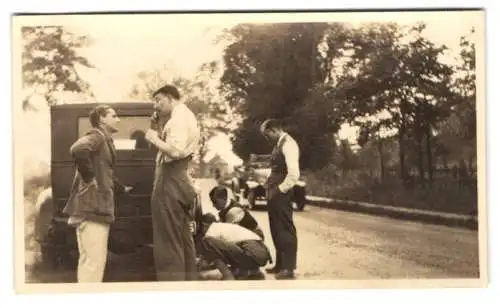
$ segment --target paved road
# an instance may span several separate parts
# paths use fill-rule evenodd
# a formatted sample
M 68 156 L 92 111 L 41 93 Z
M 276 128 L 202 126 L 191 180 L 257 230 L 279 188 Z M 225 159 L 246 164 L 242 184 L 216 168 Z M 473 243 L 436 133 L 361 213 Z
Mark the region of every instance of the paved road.
M 466 278 L 479 277 L 478 245 L 477 232 L 394 220 L 389 219 L 313 207 L 309 207 L 303 212 L 295 213 L 295 221 L 299 239 L 298 275 L 303 278 L 324 279 L 416 278 Z M 267 234 L 269 234 L 268 220 L 265 212 L 253 211 Z M 265 241 L 272 247 L 271 238 Z
M 479 278 L 478 240 L 476 231 L 392 219 L 368 215 L 307 206 L 304 212 L 295 212 L 294 218 L 298 234 L 298 266 L 297 273 L 298 279 L 372 279 L 390 278 L 392 279 L 411 278 Z M 131 256 L 111 256 L 105 281 L 141 281 L 153 279 L 140 264 L 150 258 L 150 252 L 143 251 Z M 274 254 L 266 211 L 256 209 L 252 211 L 265 233 L 267 244 Z M 70 282 L 75 280 L 74 274 L 67 272 L 50 273 L 44 277 L 31 278 L 35 281 Z M 208 198 L 208 190 L 214 185 L 214 181 L 206 180 L 198 183 L 203 189 L 202 200 L 205 211 L 216 211 L 210 205 Z M 274 279 L 270 274 L 266 279 Z
M 304 279 L 343 279 L 418 278 L 475 278 L 479 276 L 478 235 L 475 231 L 419 223 L 361 214 L 307 206 L 304 212 L 295 212 L 294 217 L 298 235 L 298 277 Z M 266 234 L 266 243 L 273 250 L 266 209 L 256 209 L 252 211 Z M 206 203 L 207 196 L 201 196 L 205 206 L 204 210 L 213 211 Z M 201 184 L 206 189 L 214 184 L 213 182 L 206 181 Z

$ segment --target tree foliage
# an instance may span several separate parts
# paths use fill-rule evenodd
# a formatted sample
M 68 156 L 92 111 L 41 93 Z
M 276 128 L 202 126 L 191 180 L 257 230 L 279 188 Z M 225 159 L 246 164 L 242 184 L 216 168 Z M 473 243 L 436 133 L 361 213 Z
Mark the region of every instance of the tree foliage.
M 73 33 L 61 26 L 41 27 L 43 26 L 31 27 L 27 26 L 22 28 L 22 35 L 24 46 L 22 57 L 23 87 L 37 90 L 41 89 L 49 105 L 56 104 L 58 95 L 62 92 L 71 92 L 93 97 L 89 84 L 81 77 L 77 70 L 78 66 L 90 68 L 94 68 L 92 64 L 84 57 L 78 54 L 78 50 L 89 45 L 90 41 L 88 36 L 77 35 Z M 27 108 L 29 104 L 29 97 L 23 103 L 23 107 Z
M 245 160 L 252 153 L 264 153 L 269 151 L 269 146 L 259 133 L 258 128 L 260 122 L 267 118 L 276 118 L 284 121 L 290 134 L 296 138 L 301 148 L 301 162 L 303 167 L 316 168 L 324 166 L 331 157 L 334 146 L 333 136 L 340 127 L 339 113 L 335 113 L 334 105 L 340 102 L 328 98 L 328 92 L 331 88 L 322 86 L 333 82 L 331 68 L 334 64 L 334 60 L 343 56 L 342 48 L 349 41 L 348 29 L 339 24 L 330 25 L 326 23 L 282 23 L 278 24 L 242 24 L 230 29 L 225 35 L 230 42 L 224 52 L 225 71 L 221 79 L 221 91 L 234 108 L 243 116 L 244 120 L 235 133 L 234 151 Z
M 461 49 L 459 63 L 456 71 L 458 76 L 454 81 L 454 90 L 456 94 L 456 103 L 453 107 L 449 117 L 440 122 L 437 137 L 440 143 L 439 153 L 445 161 L 467 160 L 469 167 L 474 164 L 476 157 L 476 91 L 476 71 L 475 58 L 476 58 L 475 45 L 471 37 L 475 32 L 473 28 L 469 35 L 461 37 L 460 42 Z
M 196 115 L 201 131 L 200 149 L 198 154 L 198 158 L 204 157 L 208 150 L 206 146 L 208 140 L 219 132 L 228 133 L 234 120 L 233 112 L 228 104 L 218 96 L 217 89 L 211 83 L 218 70 L 218 65 L 214 62 L 202 64 L 197 75 L 193 80 L 176 76 L 166 67 L 151 71 L 140 71 L 137 76 L 139 80 L 133 87 L 130 92 L 130 97 L 135 100 L 144 101 L 151 101 L 153 92 L 162 86 L 168 83 L 178 87 L 183 101 L 193 112 Z
M 251 153 L 267 153 L 271 148 L 258 132 L 259 123 L 266 118 L 272 117 L 284 120 L 288 130 L 298 141 L 301 148 L 302 167 L 320 168 L 339 155 L 334 151 L 341 151 L 334 137 L 343 122 L 359 127 L 358 143 L 361 147 L 375 140 L 378 152 L 383 153 L 383 140 L 395 135 L 399 148 L 399 173 L 403 180 L 407 178 L 410 169 L 416 168 L 423 182 L 426 178 L 432 181 L 434 166 L 438 157 L 450 152 L 451 144 L 462 147 L 475 142 L 475 77 L 474 46 L 466 38 L 462 39 L 462 64 L 458 68 L 443 62 L 442 57 L 450 50 L 445 46 L 436 44 L 424 36 L 426 25 L 422 23 L 404 27 L 394 23 L 367 23 L 358 28 L 352 28 L 340 23 L 299 23 L 295 24 L 241 24 L 229 30 L 225 38 L 230 41 L 224 53 L 225 70 L 221 80 L 221 90 L 231 105 L 243 115 L 244 120 L 235 133 L 234 149 L 244 160 Z M 462 74 L 460 78 L 453 80 L 457 72 Z M 451 138 L 459 133 L 461 139 Z
M 355 35 L 355 51 L 351 59 L 345 66 L 348 73 L 342 78 L 354 80 L 353 84 L 342 92 L 343 98 L 352 106 L 351 123 L 360 126 L 360 146 L 373 138 L 379 138 L 382 131 L 397 131 L 400 149 L 400 173 L 403 180 L 407 175 L 407 152 L 416 153 L 418 167 L 422 178 L 424 174 L 424 148 L 427 154 L 427 168 L 431 177 L 432 165 L 431 148 L 432 132 L 437 123 L 448 116 L 455 97 L 451 90 L 452 67 L 441 62 L 439 58 L 447 50 L 446 46 L 438 46 L 421 35 L 426 25 L 420 24 L 407 29 L 391 24 L 370 24 L 360 29 Z

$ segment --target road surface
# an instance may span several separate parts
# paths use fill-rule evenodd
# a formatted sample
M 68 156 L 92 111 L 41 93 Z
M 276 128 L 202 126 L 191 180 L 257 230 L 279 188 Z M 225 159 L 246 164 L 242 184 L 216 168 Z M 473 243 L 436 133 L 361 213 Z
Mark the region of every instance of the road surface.
M 309 207 L 303 212 L 296 212 L 294 216 L 298 235 L 298 266 L 297 273 L 299 277 L 313 279 L 342 279 L 399 278 L 466 278 L 479 277 L 479 266 L 477 233 L 470 231 L 408 222 L 313 207 Z M 267 234 L 270 234 L 266 212 L 253 211 L 255 216 Z M 272 243 L 269 235 L 266 242 L 271 249 Z
M 298 235 L 298 258 L 297 275 L 299 279 L 372 279 L 389 278 L 393 279 L 410 278 L 479 278 L 478 235 L 476 231 L 398 220 L 370 215 L 327 209 L 307 205 L 304 211 L 293 213 Z M 265 208 L 251 210 L 266 234 L 266 243 L 275 256 Z M 207 195 L 201 195 L 205 211 L 214 211 L 208 204 Z M 199 182 L 205 192 L 214 184 L 210 181 Z M 275 279 L 269 275 L 269 279 Z
M 465 278 L 479 278 L 478 236 L 476 231 L 393 219 L 363 214 L 340 211 L 310 206 L 306 206 L 305 211 L 293 213 L 298 235 L 298 260 L 297 275 L 298 279 L 369 279 Z M 151 256 L 149 251 L 143 251 L 131 256 L 113 256 L 109 258 L 105 281 L 141 281 L 153 279 L 140 264 Z M 65 272 L 39 274 L 30 278 L 31 281 L 50 282 L 72 282 L 76 278 L 73 273 Z M 274 249 L 270 235 L 266 209 L 251 210 L 265 233 L 266 243 L 274 255 Z M 202 204 L 205 212 L 215 212 L 208 199 L 208 190 L 215 184 L 210 179 L 198 182 L 202 190 Z M 266 275 L 266 279 L 274 279 L 273 275 Z

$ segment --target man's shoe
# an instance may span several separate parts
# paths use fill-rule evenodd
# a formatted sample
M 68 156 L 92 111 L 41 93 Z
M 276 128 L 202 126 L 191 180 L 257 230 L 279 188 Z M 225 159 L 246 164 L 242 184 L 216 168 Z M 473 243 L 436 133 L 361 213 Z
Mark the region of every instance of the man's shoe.
M 248 275 L 248 271 L 239 269 L 236 269 L 232 271 L 233 275 L 234 276 L 236 280 L 243 280 L 247 279 Z
M 228 266 L 221 260 L 218 259 L 213 262 L 216 267 L 220 272 L 222 275 L 222 280 L 235 280 L 235 278 L 232 272 Z
M 272 274 L 276 274 L 280 272 L 280 269 L 276 267 L 272 267 L 274 268 L 270 268 L 266 269 L 266 273 Z
M 263 280 L 265 279 L 265 275 L 258 269 L 256 270 L 250 270 L 248 273 L 247 279 L 252 280 Z
M 275 277 L 278 280 L 291 280 L 295 279 L 295 276 L 294 271 L 290 270 L 282 270 L 277 273 Z

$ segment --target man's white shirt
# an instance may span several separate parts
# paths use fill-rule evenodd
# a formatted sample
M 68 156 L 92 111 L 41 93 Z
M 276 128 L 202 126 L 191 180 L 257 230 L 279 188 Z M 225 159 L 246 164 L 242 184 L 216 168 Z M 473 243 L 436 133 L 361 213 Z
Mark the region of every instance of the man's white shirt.
M 279 186 L 280 190 L 285 193 L 292 189 L 298 181 L 300 176 L 299 159 L 300 154 L 298 145 L 295 140 L 288 135 L 284 133 L 279 139 L 277 144 L 279 144 L 285 136 L 289 136 L 287 137 L 282 145 L 282 152 L 285 158 L 287 169 L 287 173 L 286 177 L 283 182 Z
M 182 103 L 174 107 L 170 118 L 165 125 L 162 131 L 162 139 L 182 153 L 184 158 L 185 157 L 196 152 L 198 147 L 198 143 L 200 138 L 200 132 L 196 117 L 192 111 L 183 103 Z M 158 153 L 158 159 L 162 159 L 162 162 L 168 162 L 174 160 L 174 159 L 160 152 Z
M 205 235 L 207 237 L 212 237 L 227 241 L 232 243 L 236 243 L 244 241 L 252 240 L 256 240 L 260 241 L 261 239 L 258 235 L 251 231 L 239 225 L 231 223 L 215 222 L 210 225 Z

